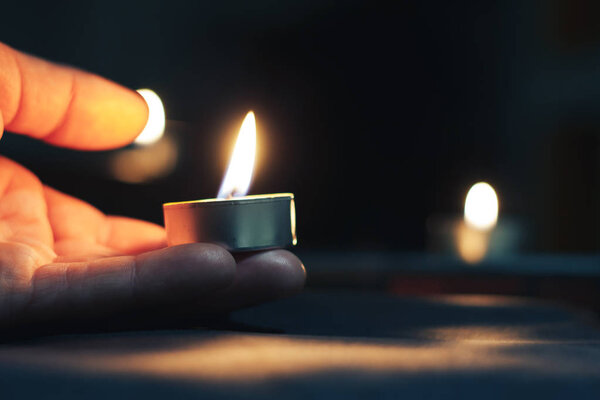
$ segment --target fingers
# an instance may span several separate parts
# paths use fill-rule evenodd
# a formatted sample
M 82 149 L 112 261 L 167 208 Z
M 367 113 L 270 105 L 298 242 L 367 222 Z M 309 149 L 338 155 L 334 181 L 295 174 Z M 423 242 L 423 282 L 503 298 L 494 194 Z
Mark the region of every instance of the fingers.
M 240 258 L 237 267 L 230 253 L 215 245 L 197 243 L 172 247 L 132 256 L 114 257 L 79 263 L 54 263 L 40 267 L 34 274 L 32 299 L 25 314 L 34 320 L 48 319 L 60 316 L 78 314 L 84 318 L 109 313 L 129 311 L 141 308 L 155 307 L 162 312 L 170 308 L 173 315 L 186 310 L 196 314 L 223 312 L 295 294 L 302 289 L 305 279 L 305 271 L 301 261 L 288 251 L 278 250 L 258 253 Z
M 125 217 L 113 216 L 107 216 L 107 222 L 111 233 L 108 238 L 106 245 L 122 254 L 137 254 L 143 252 L 162 248 L 167 246 L 166 235 L 165 229 L 161 226 L 148 222 Z
M 119 147 L 129 143 L 141 132 L 147 120 L 148 110 L 145 101 L 137 93 L 90 73 L 64 66 L 56 65 L 20 52 L 0 43 L 0 123 L 0 132 L 5 129 L 37 138 L 56 145 L 78 149 L 95 150 Z
M 110 257 L 89 262 L 71 263 L 54 263 L 40 267 L 34 274 L 32 299 L 27 310 L 29 315 L 36 319 L 76 313 L 87 316 L 116 311 L 126 311 L 136 307 L 171 304 L 179 306 L 192 303 L 194 299 L 207 296 L 230 285 L 235 275 L 236 267 L 234 258 L 224 249 L 215 245 L 205 244 L 189 244 L 172 247 L 132 256 Z
M 48 187 L 43 187 L 48 209 L 47 213 L 54 236 L 56 253 L 60 256 L 62 261 L 71 261 L 89 259 L 100 256 L 134 254 L 166 247 L 166 241 L 164 228 L 148 222 L 122 217 L 106 216 L 96 208 L 85 202 Z
M 284 250 L 273 250 L 263 252 L 253 253 L 237 257 L 237 268 L 235 277 L 232 285 L 210 297 L 201 299 L 199 303 L 199 309 L 208 312 L 219 312 L 228 311 L 296 294 L 302 290 L 306 277 L 306 271 L 301 261 L 291 252 Z

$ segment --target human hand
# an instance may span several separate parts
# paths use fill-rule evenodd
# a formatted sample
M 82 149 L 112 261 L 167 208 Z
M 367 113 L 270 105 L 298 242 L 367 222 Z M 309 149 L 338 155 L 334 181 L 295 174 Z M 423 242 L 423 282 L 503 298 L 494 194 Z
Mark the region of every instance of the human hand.
M 165 233 L 162 227 L 146 222 L 123 217 L 107 216 L 88 204 L 43 185 L 31 172 L 4 157 L 0 157 L 0 325 L 10 324 L 14 321 L 33 321 L 73 315 L 103 315 L 142 308 L 170 306 L 200 312 L 225 311 L 299 292 L 304 285 L 305 273 L 302 263 L 290 252 L 283 250 L 265 251 L 234 257 L 224 249 L 213 244 L 197 243 L 166 248 Z M 147 119 L 147 105 L 138 94 L 92 74 L 47 62 L 16 51 L 0 43 L 0 133 L 5 129 L 31 136 L 55 145 L 84 150 L 97 150 L 118 147 L 131 142 L 141 131 Z

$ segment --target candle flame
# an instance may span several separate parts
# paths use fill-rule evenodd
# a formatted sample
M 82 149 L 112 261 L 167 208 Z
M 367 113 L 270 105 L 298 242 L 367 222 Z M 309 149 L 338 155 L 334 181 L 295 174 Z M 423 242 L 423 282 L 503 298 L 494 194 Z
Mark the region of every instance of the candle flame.
M 163 137 L 165 130 L 165 112 L 163 104 L 159 96 L 153 91 L 149 89 L 140 89 L 136 91 L 143 97 L 147 104 L 149 113 L 147 123 L 143 130 L 134 141 L 135 144 L 142 145 L 144 146 L 153 144 Z
M 495 191 L 488 183 L 480 182 L 473 185 L 469 190 L 465 199 L 464 218 L 464 223 L 461 223 L 456 226 L 455 235 L 457 250 L 460 257 L 467 263 L 474 264 L 483 260 L 488 252 L 492 230 L 496 225 L 498 217 L 498 199 Z
M 221 185 L 217 198 L 227 198 L 243 196 L 247 194 L 251 182 L 255 160 L 256 146 L 256 127 L 254 114 L 251 110 L 246 116 L 241 126 L 239 133 L 230 161 L 227 171 Z
M 466 224 L 476 229 L 488 231 L 495 227 L 498 217 L 498 199 L 495 191 L 489 183 L 480 182 L 473 185 L 468 192 L 465 202 L 464 217 Z

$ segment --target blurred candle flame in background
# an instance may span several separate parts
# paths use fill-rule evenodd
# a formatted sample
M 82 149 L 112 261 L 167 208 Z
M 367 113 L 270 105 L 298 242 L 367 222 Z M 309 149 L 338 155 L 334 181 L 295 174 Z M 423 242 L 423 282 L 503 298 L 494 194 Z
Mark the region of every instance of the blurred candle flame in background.
M 480 182 L 473 185 L 468 192 L 465 200 L 464 217 L 466 223 L 472 227 L 482 230 L 492 229 L 496 225 L 498 217 L 498 199 L 495 191 L 489 183 Z
M 153 91 L 149 89 L 140 89 L 136 91 L 143 97 L 147 104 L 149 111 L 148 120 L 143 130 L 134 141 L 135 144 L 142 145 L 149 145 L 157 142 L 164 134 L 166 120 L 164 106 L 159 96 Z
M 460 257 L 467 263 L 476 263 L 482 260 L 486 256 L 489 247 L 490 235 L 497 223 L 498 217 L 498 199 L 495 191 L 489 183 L 480 182 L 473 185 L 468 192 L 465 200 L 464 217 L 464 222 L 457 226 L 455 234 L 457 250 Z
M 243 196 L 247 194 L 252 178 L 256 152 L 256 126 L 254 113 L 249 110 L 241 126 L 239 133 L 230 161 L 227 171 L 221 185 L 217 198 L 227 198 Z

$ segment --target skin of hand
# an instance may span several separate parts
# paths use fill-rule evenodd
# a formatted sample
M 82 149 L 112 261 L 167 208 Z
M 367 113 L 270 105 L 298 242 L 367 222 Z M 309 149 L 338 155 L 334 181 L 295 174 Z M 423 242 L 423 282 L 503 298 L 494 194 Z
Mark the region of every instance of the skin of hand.
M 43 185 L 35 175 L 13 161 L 0 156 L 0 325 L 12 326 L 23 321 L 44 321 L 62 317 L 107 315 L 124 311 L 170 307 L 185 308 L 198 313 L 226 311 L 298 293 L 305 283 L 305 270 L 299 259 L 286 250 L 274 250 L 234 256 L 219 246 L 203 243 L 166 247 L 165 232 L 161 226 L 129 218 L 105 215 L 89 204 Z M 34 137 L 54 145 L 83 150 L 113 149 L 131 143 L 145 125 L 148 111 L 145 102 L 137 93 L 95 75 L 68 67 L 56 65 L 20 52 L 0 43 L 0 133 L 5 129 Z

